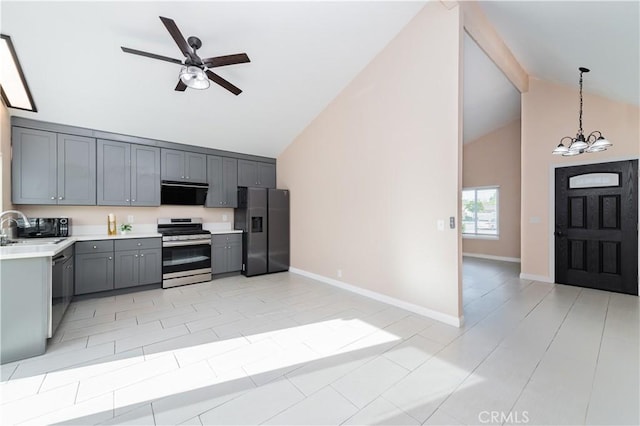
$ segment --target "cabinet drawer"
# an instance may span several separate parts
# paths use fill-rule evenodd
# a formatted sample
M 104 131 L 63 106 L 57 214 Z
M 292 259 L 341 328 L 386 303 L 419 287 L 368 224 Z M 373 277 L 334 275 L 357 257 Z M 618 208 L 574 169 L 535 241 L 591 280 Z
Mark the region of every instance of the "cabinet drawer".
M 114 248 L 113 241 L 109 240 L 96 240 L 92 241 L 85 241 L 77 242 L 75 245 L 76 254 L 99 253 L 112 252 Z
M 212 245 L 217 246 L 225 246 L 228 244 L 237 244 L 242 242 L 242 233 L 231 233 L 229 234 L 216 234 L 212 236 Z
M 162 245 L 161 238 L 138 238 L 136 239 L 123 239 L 115 241 L 115 250 L 118 251 L 136 250 L 145 249 L 154 249 L 161 248 Z

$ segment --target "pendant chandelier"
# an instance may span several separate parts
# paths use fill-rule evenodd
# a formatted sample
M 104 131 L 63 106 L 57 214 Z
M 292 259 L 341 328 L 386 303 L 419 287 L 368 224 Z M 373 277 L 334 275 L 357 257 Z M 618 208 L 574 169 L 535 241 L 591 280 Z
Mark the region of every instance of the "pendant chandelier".
M 591 70 L 583 67 L 579 67 L 580 75 L 579 83 L 580 91 L 579 126 L 578 132 L 575 138 L 567 136 L 562 138 L 559 145 L 552 152 L 554 155 L 573 156 L 588 152 L 588 153 L 604 151 L 613 145 L 604 137 L 600 131 L 593 131 L 586 138 L 584 135 L 582 125 L 583 103 L 582 89 L 583 85 L 583 73 L 587 73 Z M 567 147 L 563 143 L 564 140 L 569 140 Z

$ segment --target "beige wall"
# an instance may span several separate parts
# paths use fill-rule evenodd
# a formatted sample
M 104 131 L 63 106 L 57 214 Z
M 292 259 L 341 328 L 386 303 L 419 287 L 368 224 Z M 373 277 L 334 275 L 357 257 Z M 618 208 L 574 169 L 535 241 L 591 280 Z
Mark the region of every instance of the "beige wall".
M 553 156 L 551 152 L 563 136 L 574 136 L 578 126 L 578 88 L 563 86 L 531 78 L 528 92 L 522 95 L 522 198 L 521 243 L 522 275 L 552 280 L 553 264 L 550 258 L 553 215 L 551 204 L 554 191 L 552 174 L 554 166 L 564 166 L 620 160 L 640 157 L 640 109 L 636 106 L 613 101 L 602 97 L 588 94 L 584 94 L 584 105 L 583 126 L 586 133 L 599 129 L 615 145 L 606 152 L 582 155 L 574 157 Z
M 10 118 L 8 110 L 2 102 L 0 102 L 0 188 L 0 211 L 8 210 L 12 208 L 11 203 L 11 182 L 10 178 L 11 170 L 11 149 L 10 126 Z
M 457 320 L 461 316 L 459 259 L 460 236 L 457 229 L 437 231 L 437 220 L 444 220 L 447 225 L 449 216 L 458 217 L 461 180 L 459 173 L 460 149 L 461 87 L 460 78 L 461 24 L 458 6 L 448 11 L 440 2 L 430 2 L 297 138 L 278 158 L 278 181 L 282 187 L 291 189 L 291 253 L 292 267 L 333 279 L 425 308 Z
M 463 238 L 463 253 L 477 254 L 511 258 L 520 258 L 520 198 L 521 124 L 519 119 L 464 145 L 463 150 L 463 187 L 499 186 L 499 239 L 495 240 Z

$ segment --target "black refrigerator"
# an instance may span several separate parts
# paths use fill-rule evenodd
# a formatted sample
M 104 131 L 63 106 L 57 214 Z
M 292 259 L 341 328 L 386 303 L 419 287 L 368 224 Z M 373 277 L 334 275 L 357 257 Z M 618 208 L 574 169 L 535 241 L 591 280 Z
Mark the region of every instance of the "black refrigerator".
M 246 276 L 250 276 L 285 271 L 289 269 L 290 256 L 289 247 L 290 232 L 289 227 L 290 220 L 289 205 L 290 194 L 289 190 L 246 187 L 238 187 L 238 206 L 235 210 L 234 217 L 234 228 L 243 231 L 243 266 L 242 273 Z

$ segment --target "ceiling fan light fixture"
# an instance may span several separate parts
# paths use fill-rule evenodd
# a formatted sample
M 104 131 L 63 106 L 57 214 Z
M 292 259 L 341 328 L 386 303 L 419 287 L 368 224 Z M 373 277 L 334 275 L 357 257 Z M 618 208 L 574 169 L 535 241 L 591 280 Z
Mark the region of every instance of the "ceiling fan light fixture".
M 186 66 L 181 69 L 180 75 L 180 79 L 186 86 L 191 88 L 200 90 L 207 89 L 211 86 L 208 78 L 203 69 L 195 66 Z
M 560 155 L 569 152 L 569 149 L 562 143 L 560 143 L 553 151 L 552 153 L 555 155 Z
M 592 131 L 585 139 L 582 126 L 583 104 L 583 95 L 582 91 L 583 87 L 583 73 L 587 73 L 591 70 L 583 67 L 579 67 L 580 76 L 579 81 L 579 94 L 580 98 L 579 111 L 579 129 L 575 138 L 573 138 L 566 136 L 562 138 L 558 147 L 553 150 L 552 154 L 560 154 L 564 156 L 572 156 L 581 154 L 585 152 L 590 153 L 605 151 L 608 148 L 614 145 L 604 137 L 600 131 Z M 569 146 L 567 151 L 563 150 L 564 146 L 562 142 L 566 139 L 570 140 Z

